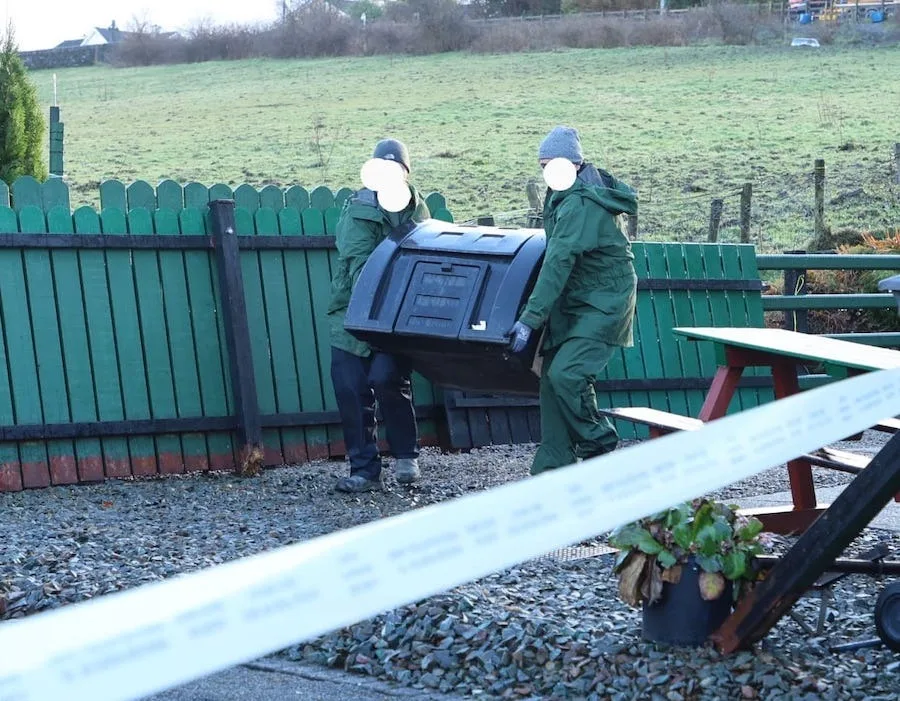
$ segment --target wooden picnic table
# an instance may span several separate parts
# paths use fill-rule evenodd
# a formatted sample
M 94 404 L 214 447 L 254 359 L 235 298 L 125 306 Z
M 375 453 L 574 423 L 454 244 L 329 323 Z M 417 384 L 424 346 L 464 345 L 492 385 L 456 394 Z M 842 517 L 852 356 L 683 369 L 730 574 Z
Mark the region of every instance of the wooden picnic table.
M 672 329 L 675 333 L 693 341 L 712 341 L 716 347 L 718 368 L 704 401 L 698 418 L 705 422 L 725 416 L 746 367 L 767 367 L 771 369 L 776 400 L 799 393 L 798 368 L 813 364 L 822 365 L 825 373 L 839 379 L 869 371 L 900 368 L 900 351 L 773 328 L 730 328 L 681 327 Z M 793 506 L 751 510 L 765 523 L 767 529 L 782 533 L 804 531 L 828 506 L 817 503 L 810 461 L 803 456 L 788 462 L 788 468 Z

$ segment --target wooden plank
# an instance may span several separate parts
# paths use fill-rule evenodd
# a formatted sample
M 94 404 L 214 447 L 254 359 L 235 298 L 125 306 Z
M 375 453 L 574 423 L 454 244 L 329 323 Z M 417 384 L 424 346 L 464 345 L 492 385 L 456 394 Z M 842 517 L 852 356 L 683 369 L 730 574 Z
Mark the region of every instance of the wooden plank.
M 437 210 L 432 210 L 431 215 L 433 219 L 438 220 L 444 221 L 450 223 L 454 222 L 453 216 L 449 210 L 445 209 L 439 209 Z
M 891 369 L 900 367 L 900 351 L 819 336 L 805 334 L 774 328 L 731 328 L 685 327 L 675 328 L 675 332 L 692 339 L 709 340 L 752 350 L 771 351 L 803 360 L 830 363 L 840 366 L 865 370 Z
M 310 199 L 309 192 L 304 188 L 295 184 L 285 192 L 285 206 L 296 210 L 299 215 L 310 206 Z
M 259 251 L 259 262 L 271 361 L 270 365 L 274 386 L 274 403 L 270 406 L 260 402 L 260 409 L 263 414 L 300 412 L 299 376 L 293 344 L 294 340 L 288 295 L 284 255 L 281 251 Z M 282 460 L 288 464 L 299 464 L 307 461 L 306 440 L 303 428 L 286 428 L 281 430 Z M 262 207 L 254 214 L 256 235 L 280 235 L 277 212 L 274 208 Z
M 34 207 L 43 211 L 43 201 L 41 184 L 37 180 L 31 176 L 21 176 L 13 182 L 11 187 L 12 205 L 16 212 L 20 213 L 27 207 Z
M 70 408 L 70 421 L 75 422 L 89 422 L 99 420 L 95 397 L 94 369 L 90 357 L 85 303 L 78 250 L 52 250 L 50 254 L 55 286 L 56 306 L 61 337 L 67 395 Z M 74 442 L 77 477 L 76 482 L 95 482 L 104 480 L 103 462 L 101 442 L 97 439 L 79 439 Z M 66 202 L 66 206 L 53 207 L 47 211 L 48 233 L 65 234 L 74 234 L 73 218 Z
M 700 255 L 699 271 L 695 263 L 693 268 L 688 264 L 689 276 L 699 275 L 711 280 L 721 280 L 727 277 L 723 255 L 726 250 L 734 247 L 727 244 L 699 244 L 690 248 L 694 250 L 699 249 Z M 743 321 L 732 313 L 727 291 L 711 289 L 706 294 L 710 313 L 705 322 L 699 317 L 697 323 L 715 326 L 729 326 L 742 325 Z M 706 344 L 701 344 L 698 348 L 700 355 L 702 376 L 708 376 L 715 373 L 717 368 L 717 360 L 714 350 Z M 741 391 L 737 390 L 729 406 L 729 412 L 733 413 L 755 405 L 755 403 L 744 405 Z
M 151 418 L 173 418 L 177 416 L 172 365 L 170 355 L 160 265 L 160 255 L 158 251 L 142 250 L 132 252 L 141 333 L 149 390 Z M 164 434 L 155 436 L 157 466 L 160 474 L 176 474 L 184 471 L 184 461 L 180 437 L 176 434 Z M 130 210 L 127 214 L 129 234 L 154 234 L 152 213 L 148 208 L 138 207 Z M 145 188 L 137 188 L 135 200 L 148 197 Z
M 122 394 L 126 420 L 152 418 L 148 390 L 148 379 L 141 340 L 135 274 L 131 250 L 108 250 L 106 254 L 108 280 Z M 107 477 L 120 477 L 150 475 L 157 473 L 156 449 L 153 438 L 148 436 L 128 437 L 129 461 L 124 467 L 107 460 L 106 465 Z M 129 233 L 124 209 L 110 208 L 101 211 L 101 225 L 103 233 L 111 235 Z M 126 466 L 128 471 L 119 471 Z M 124 198 L 124 187 L 120 192 Z
M 184 256 L 184 251 L 159 251 L 159 266 L 162 289 L 163 317 L 167 333 L 168 351 L 171 362 L 176 413 L 178 417 L 200 417 L 204 415 L 201 399 L 195 336 L 192 322 L 191 305 L 188 290 Z M 181 434 L 182 461 L 177 463 L 163 460 L 163 454 L 159 456 L 160 471 L 166 473 L 177 473 L 187 471 L 205 471 L 209 469 L 209 460 L 205 436 L 199 433 Z M 176 236 L 180 234 L 178 215 L 180 209 L 157 209 L 153 214 L 155 234 L 162 236 Z M 164 197 L 168 194 L 163 190 Z
M 0 316 L 4 320 L 0 332 L 0 371 L 8 381 L 0 383 L 0 425 L 13 425 L 17 423 L 30 423 L 30 418 L 37 415 L 40 422 L 40 408 L 37 404 L 39 393 L 33 350 L 33 342 L 27 307 L 21 251 L 5 249 L 0 251 Z M 18 446 L 10 442 L 0 442 L 0 492 L 22 490 L 23 478 Z M 0 231 L 12 233 L 18 231 L 18 222 L 15 212 L 7 206 L 0 206 Z M 24 406 L 18 403 L 21 396 L 26 400 Z M 0 180 L 0 202 L 4 185 Z M 23 415 L 23 420 L 17 420 L 17 414 Z
M 213 185 L 209 188 L 208 195 L 209 195 L 208 200 L 210 202 L 221 199 L 234 199 L 234 194 L 232 188 L 224 184 L 218 183 Z
M 276 215 L 284 206 L 284 194 L 280 187 L 273 185 L 267 185 L 259 191 L 259 208 L 271 209 Z
M 654 308 L 654 290 L 640 290 L 637 294 L 637 302 L 634 323 L 634 347 L 624 350 L 624 354 L 635 354 L 641 357 L 645 378 L 660 378 L 665 377 L 660 345 L 657 341 L 658 336 L 656 312 Z M 657 244 L 645 244 L 637 242 L 632 244 L 635 269 L 639 279 L 646 279 L 650 277 L 650 259 L 654 256 L 658 258 L 661 267 L 665 265 L 663 249 Z M 665 391 L 653 390 L 645 393 L 648 405 L 663 410 L 669 410 L 668 395 Z M 629 425 L 619 428 L 620 438 L 647 438 L 647 431 L 641 427 Z M 606 406 L 617 406 L 617 401 Z
M 330 357 L 320 358 L 316 340 L 314 315 L 310 289 L 310 271 L 307 251 L 291 250 L 283 252 L 285 269 L 288 311 L 291 321 L 292 347 L 299 380 L 300 407 L 302 411 L 325 411 L 320 365 L 330 363 Z M 327 428 L 318 426 L 305 428 L 305 440 L 308 459 L 323 459 L 329 457 Z M 279 232 L 283 236 L 298 236 L 303 234 L 299 211 L 288 205 L 278 213 Z
M 647 369 L 640 345 L 643 328 L 639 328 L 636 322 L 633 328 L 636 345 L 627 349 L 620 349 L 615 352 L 609 362 L 605 379 L 616 379 L 643 378 L 647 377 Z M 598 395 L 598 402 L 600 406 L 615 406 L 620 403 L 645 405 L 651 402 L 649 394 L 645 391 L 634 391 L 620 392 L 607 392 L 608 398 L 603 402 Z M 636 261 L 636 274 L 639 267 L 643 275 L 646 271 L 646 261 Z M 633 434 L 627 427 L 623 427 L 624 434 L 620 434 L 620 438 L 631 438 Z M 646 304 L 643 313 L 647 316 Z M 638 253 L 644 252 L 638 247 Z
M 100 184 L 99 188 L 101 204 L 101 212 L 107 210 L 118 210 L 123 213 L 127 210 L 127 202 L 126 189 L 123 183 L 117 180 L 106 180 Z M 126 233 L 123 231 L 110 231 L 106 233 Z M 115 220 L 115 217 L 110 218 Z
M 40 398 L 44 423 L 66 423 L 71 421 L 58 319 L 59 314 L 54 293 L 54 283 L 50 251 L 29 248 L 23 252 L 30 318 L 33 328 L 34 344 L 40 387 Z M 75 449 L 72 440 L 56 440 L 46 442 L 51 484 L 72 484 L 78 481 Z M 46 222 L 44 212 L 38 206 L 25 206 L 19 212 L 20 232 L 25 233 L 46 233 Z
M 45 212 L 49 212 L 53 207 L 60 207 L 70 212 L 71 208 L 69 192 L 68 186 L 62 178 L 50 178 L 42 184 L 41 189 L 43 208 Z
M 334 196 L 334 206 L 338 208 L 338 209 L 342 208 L 345 202 L 348 198 L 354 194 L 354 192 L 351 188 L 343 187 L 336 192 Z
M 217 273 L 217 297 L 221 302 L 221 327 L 224 332 L 223 346 L 227 348 L 228 364 L 233 411 L 238 423 L 237 437 L 238 457 L 238 468 L 242 474 L 252 474 L 258 471 L 263 461 L 261 419 L 259 408 L 246 299 L 242 270 L 241 254 L 238 247 L 238 225 L 236 221 L 234 202 L 227 200 L 217 200 L 209 203 L 211 230 L 215 243 L 215 258 Z M 242 225 L 252 227 L 252 220 Z
M 262 272 L 260 266 L 261 251 L 246 250 L 241 252 L 240 259 L 255 381 L 259 410 L 263 414 L 276 413 L 275 384 L 271 359 L 272 350 L 266 318 L 266 302 L 263 290 Z M 262 433 L 262 441 L 264 448 L 264 466 L 274 466 L 284 464 L 280 432 L 276 429 L 265 429 Z M 246 200 L 249 196 L 246 187 L 242 192 L 240 186 L 235 192 L 235 229 L 238 237 L 255 235 L 255 223 L 252 211 L 236 205 L 239 198 Z
M 242 184 L 234 190 L 233 198 L 237 209 L 242 209 L 252 216 L 260 206 L 260 200 L 259 193 L 251 186 L 247 184 Z
M 656 336 L 663 369 L 663 376 L 669 378 L 685 377 L 681 355 L 681 344 L 677 342 L 672 330 L 675 325 L 675 301 L 671 290 L 654 290 L 650 292 L 651 307 L 656 320 Z M 667 278 L 669 266 L 667 258 L 667 244 L 651 244 L 647 243 L 648 253 L 647 262 L 649 275 L 653 278 Z M 687 391 L 668 391 L 667 395 L 668 401 L 668 410 L 679 414 L 690 415 L 691 411 Z M 665 409 L 664 405 L 656 408 Z
M 120 421 L 125 419 L 115 333 L 107 274 L 107 254 L 101 250 L 84 250 L 79 252 L 79 259 L 91 364 L 94 370 L 93 381 L 96 397 L 97 421 Z M 101 440 L 103 477 L 122 477 L 130 474 L 128 442 L 125 438 L 105 438 Z M 74 230 L 76 234 L 88 235 L 101 233 L 100 218 L 92 207 L 80 207 L 73 214 Z
M 315 188 L 310 194 L 310 207 L 323 213 L 335 205 L 334 198 L 334 193 L 326 186 L 322 185 Z
M 473 447 L 469 427 L 468 416 L 466 410 L 462 409 L 456 408 L 455 403 L 456 399 L 464 394 L 457 390 L 447 390 L 444 394 L 444 403 L 447 420 L 447 427 L 451 443 L 450 447 L 455 448 L 467 449 Z
M 738 263 L 741 273 L 741 279 L 759 279 L 759 273 L 757 265 L 755 246 L 750 245 L 738 245 L 737 249 L 738 255 Z M 761 294 L 751 293 L 745 293 L 742 298 L 747 315 L 747 325 L 751 327 L 757 327 L 761 328 L 765 326 L 764 313 Z M 756 390 L 759 403 L 766 403 L 774 400 L 774 395 L 771 388 L 761 388 Z M 767 367 L 758 367 L 745 370 L 745 375 L 761 377 L 771 377 L 771 370 Z
M 430 192 L 425 198 L 426 205 L 428 206 L 429 210 L 432 214 L 438 210 L 442 210 L 447 208 L 446 200 L 444 196 L 437 192 Z
M 747 305 L 747 298 L 753 296 L 759 298 L 760 294 L 756 292 L 730 290 L 723 293 L 728 306 L 730 323 L 718 325 L 759 327 L 763 325 L 763 319 L 761 315 L 754 320 L 749 313 Z M 739 257 L 739 246 L 733 245 L 723 245 L 720 250 L 723 275 L 729 279 L 740 279 L 744 276 Z M 757 388 L 739 388 L 736 395 L 740 406 L 744 409 L 752 408 L 758 406 L 762 403 Z M 744 376 L 759 376 L 758 368 L 753 368 L 744 372 Z
M 308 262 L 309 280 L 313 313 L 313 329 L 318 350 L 319 367 L 325 411 L 337 411 L 337 405 L 330 376 L 331 352 L 329 321 L 327 317 L 327 309 L 331 294 L 331 257 L 337 253 L 322 249 L 311 249 L 306 252 Z M 326 235 L 324 215 L 319 209 L 309 208 L 301 211 L 301 218 L 304 235 L 312 236 Z M 340 426 L 328 426 L 329 455 L 344 455 L 346 451 Z
M 510 425 L 510 419 L 508 410 L 500 408 L 488 408 L 487 413 L 488 425 L 490 430 L 491 444 L 496 445 L 509 445 L 513 443 Z
M 619 408 L 604 409 L 600 412 L 609 416 L 671 432 L 680 431 L 694 431 L 703 428 L 704 422 L 695 418 L 676 414 L 647 407 L 623 407 Z
M 209 189 L 201 183 L 195 182 L 188 182 L 183 187 L 184 208 L 190 209 L 192 208 L 206 210 L 209 200 Z
M 175 181 L 170 179 L 165 179 L 158 183 L 156 189 L 156 207 L 161 210 L 168 210 L 177 213 L 185 207 L 185 198 L 184 191 L 181 185 Z
M 721 652 L 728 653 L 740 648 L 745 648 L 763 637 L 830 566 L 900 489 L 900 436 L 894 435 L 872 460 L 868 467 L 849 484 L 834 500 L 824 516 L 815 520 L 761 582 L 740 601 L 735 611 L 713 635 L 712 639 Z
M 529 443 L 532 441 L 530 429 L 528 421 L 528 407 L 521 407 L 517 408 L 511 408 L 506 410 L 508 416 L 512 444 L 520 444 Z
M 156 193 L 152 185 L 145 181 L 137 180 L 126 187 L 127 211 L 138 209 L 145 209 L 148 213 L 154 211 L 157 207 Z
M 492 444 L 492 435 L 487 410 L 482 408 L 467 409 L 469 429 L 473 448 L 487 446 Z
M 694 324 L 710 326 L 714 325 L 711 306 L 711 294 L 709 290 L 695 290 L 681 293 L 683 299 L 687 299 L 690 311 L 689 316 Z M 683 357 L 690 358 L 690 371 L 686 366 L 684 371 L 692 376 L 709 376 L 715 373 L 717 367 L 715 354 L 710 348 L 696 347 L 683 353 Z M 706 275 L 703 260 L 703 248 L 709 244 L 687 243 L 680 246 L 687 277 L 703 279 Z M 690 415 L 698 416 L 697 408 L 703 404 L 705 397 L 703 391 L 692 391 L 687 394 L 691 410 Z M 677 273 L 682 267 L 670 260 L 670 264 Z M 694 353 L 699 363 L 699 368 L 693 364 Z M 676 313 L 676 322 L 681 324 Z M 667 247 L 667 252 L 674 250 Z
M 204 251 L 185 251 L 184 256 L 191 316 L 193 328 L 202 412 L 203 416 L 221 417 L 231 415 L 227 399 L 228 390 L 224 343 L 221 343 L 217 321 L 217 304 L 214 283 L 215 277 L 211 255 Z M 209 468 L 215 470 L 233 470 L 235 466 L 234 448 L 231 435 L 226 433 L 215 433 L 206 435 Z M 181 235 L 201 235 L 206 233 L 204 213 L 197 209 L 184 209 L 179 214 L 179 227 Z M 203 187 L 204 194 L 209 192 Z

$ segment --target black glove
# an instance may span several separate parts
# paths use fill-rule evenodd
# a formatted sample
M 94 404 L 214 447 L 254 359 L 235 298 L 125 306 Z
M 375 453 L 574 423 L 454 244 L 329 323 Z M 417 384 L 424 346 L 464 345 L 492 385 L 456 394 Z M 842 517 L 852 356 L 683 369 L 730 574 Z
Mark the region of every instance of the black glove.
M 510 350 L 514 353 L 518 353 L 524 350 L 530 338 L 532 332 L 531 328 L 520 321 L 517 321 L 510 331 L 511 339 L 509 346 Z

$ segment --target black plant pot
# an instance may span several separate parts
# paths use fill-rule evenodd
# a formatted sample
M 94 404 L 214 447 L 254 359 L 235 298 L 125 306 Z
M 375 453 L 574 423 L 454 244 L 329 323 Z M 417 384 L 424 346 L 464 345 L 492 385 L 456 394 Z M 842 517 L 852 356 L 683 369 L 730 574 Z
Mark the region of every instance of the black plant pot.
M 642 633 L 645 640 L 673 645 L 690 646 L 703 646 L 710 634 L 720 627 L 732 610 L 733 593 L 733 583 L 727 579 L 723 594 L 715 600 L 707 601 L 701 597 L 699 583 L 700 567 L 692 561 L 682 566 L 681 580 L 676 584 L 664 583 L 661 598 L 653 605 L 643 604 L 643 618 Z

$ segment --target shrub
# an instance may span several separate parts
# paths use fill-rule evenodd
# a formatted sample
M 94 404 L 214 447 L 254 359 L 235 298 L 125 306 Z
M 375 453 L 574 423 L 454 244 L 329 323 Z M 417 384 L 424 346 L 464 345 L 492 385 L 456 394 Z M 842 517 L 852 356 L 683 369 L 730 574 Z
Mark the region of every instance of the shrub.
M 13 27 L 10 22 L 0 44 L 0 179 L 10 183 L 20 176 L 29 175 L 42 182 L 48 175 L 41 155 L 44 128 L 45 124 L 38 102 L 35 87 L 28 77 L 25 67 L 18 54 Z

